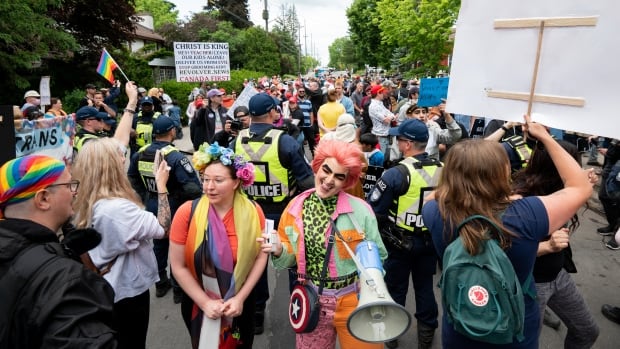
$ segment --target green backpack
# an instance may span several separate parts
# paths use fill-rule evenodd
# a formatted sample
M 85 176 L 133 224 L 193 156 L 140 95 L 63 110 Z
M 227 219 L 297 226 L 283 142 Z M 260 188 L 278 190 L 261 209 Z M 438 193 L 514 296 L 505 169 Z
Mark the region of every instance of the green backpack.
M 460 237 L 449 244 L 443 255 L 443 273 L 439 284 L 446 316 L 457 332 L 474 340 L 495 344 L 502 344 L 513 343 L 515 339 L 520 342 L 524 339 L 524 298 L 523 291 L 511 262 L 496 240 L 492 239 L 485 240 L 481 246 L 481 252 L 474 256 L 470 255 L 465 248 Z M 486 217 L 479 215 L 473 215 L 461 222 L 457 228 L 457 234 L 465 225 L 473 220 L 483 220 L 497 230 L 498 234 L 502 234 L 501 229 Z M 528 286 L 532 279 L 531 273 L 523 285 Z

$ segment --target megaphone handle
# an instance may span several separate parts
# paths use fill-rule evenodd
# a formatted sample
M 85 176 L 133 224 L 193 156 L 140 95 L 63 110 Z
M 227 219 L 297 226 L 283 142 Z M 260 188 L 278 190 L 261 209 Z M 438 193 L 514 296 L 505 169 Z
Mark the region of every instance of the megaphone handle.
M 365 280 L 367 280 L 367 284 L 373 288 L 376 288 L 376 283 L 372 277 L 365 269 L 362 265 L 358 257 L 356 256 L 348 245 L 344 238 L 339 231 L 334 220 L 330 217 L 330 224 L 331 222 L 333 232 L 335 232 L 336 236 L 342 241 L 345 248 L 350 255 L 360 273 L 362 274 Z

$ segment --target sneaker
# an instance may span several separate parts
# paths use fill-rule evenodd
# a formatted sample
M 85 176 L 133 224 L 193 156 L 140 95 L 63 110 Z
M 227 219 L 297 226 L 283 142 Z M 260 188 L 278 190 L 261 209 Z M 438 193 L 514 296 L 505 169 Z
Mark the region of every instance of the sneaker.
M 398 348 L 398 340 L 394 339 L 395 340 L 392 340 L 384 343 L 386 347 L 391 349 Z
M 611 236 L 615 234 L 612 230 L 610 226 L 604 226 L 606 227 L 601 227 L 597 229 L 597 233 L 602 236 Z
M 612 250 L 619 250 L 620 248 L 620 247 L 617 243 L 613 237 L 612 239 L 608 240 L 605 244 L 606 247 Z
M 159 298 L 164 297 L 167 293 L 172 287 L 172 286 L 169 280 L 164 281 L 156 283 L 156 292 L 155 294 L 157 298 Z
M 601 309 L 602 314 L 608 319 L 616 323 L 620 324 L 620 308 L 608 304 L 604 304 Z

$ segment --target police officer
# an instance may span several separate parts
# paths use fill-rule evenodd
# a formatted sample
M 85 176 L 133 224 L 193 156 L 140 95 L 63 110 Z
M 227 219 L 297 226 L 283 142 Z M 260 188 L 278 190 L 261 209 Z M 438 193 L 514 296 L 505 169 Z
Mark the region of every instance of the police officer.
M 508 121 L 510 122 L 506 122 L 492 133 L 485 137 L 485 140 L 497 141 L 501 141 L 502 145 L 506 151 L 510 161 L 511 169 L 513 173 L 523 168 L 525 168 L 531 156 L 532 150 L 535 145 L 535 141 L 530 138 L 526 140 L 524 138 L 519 123 Z
M 157 119 L 161 114 L 160 112 L 154 112 L 153 101 L 151 97 L 148 96 L 141 99 L 141 110 L 135 115 L 132 127 L 135 131 L 135 145 L 132 144 L 132 155 L 137 150 L 144 146 L 152 143 L 153 137 L 153 121 Z
M 99 112 L 96 108 L 89 106 L 83 106 L 76 113 L 76 120 L 81 129 L 75 135 L 73 144 L 74 152 L 77 154 L 86 142 L 92 139 L 96 139 L 102 136 L 101 132 L 104 130 L 104 120 L 108 118 L 108 113 Z
M 234 152 L 251 161 L 255 167 L 255 179 L 254 184 L 245 190 L 250 198 L 260 203 L 267 219 L 274 220 L 274 228 L 278 225 L 281 214 L 292 197 L 298 193 L 314 187 L 314 175 L 308 163 L 298 142 L 284 131 L 273 127 L 273 122 L 280 118 L 276 103 L 272 97 L 264 93 L 260 93 L 253 96 L 249 101 L 248 107 L 251 118 L 250 127 L 239 131 L 239 135 L 232 144 Z M 264 311 L 266 302 L 269 297 L 267 283 L 266 269 L 255 288 L 257 302 L 256 307 L 256 322 L 255 333 L 259 334 L 263 332 Z
M 435 330 L 438 326 L 438 308 L 433 291 L 433 278 L 437 263 L 437 256 L 428 230 L 424 225 L 421 214 L 424 197 L 437 185 L 442 166 L 440 162 L 429 157 L 425 150 L 428 139 L 428 130 L 425 124 L 416 119 L 407 119 L 396 128 L 391 128 L 389 132 L 390 136 L 396 136 L 398 147 L 404 158 L 395 166 L 385 171 L 370 193 L 368 200 L 377 217 L 382 237 L 388 251 L 388 257 L 384 266 L 386 271 L 385 280 L 389 292 L 397 303 L 404 306 L 409 285 L 408 279 L 411 274 L 415 294 L 416 308 L 415 316 L 418 322 L 418 348 L 431 348 Z M 387 348 L 396 348 L 398 344 L 397 339 L 386 343 Z
M 176 139 L 176 130 L 173 120 L 166 116 L 161 116 L 153 121 L 152 128 L 155 139 L 152 144 L 145 145 L 132 155 L 128 172 L 128 176 L 133 188 L 141 197 L 148 211 L 156 214 L 158 207 L 158 196 L 153 169 L 157 150 L 171 168 L 167 186 L 168 196 L 172 217 L 182 203 L 200 197 L 202 193 L 201 185 L 197 175 L 189 159 L 173 146 L 172 142 Z M 174 302 L 178 304 L 182 298 L 182 291 L 173 279 L 169 280 L 166 269 L 168 262 L 169 239 L 166 237 L 162 239 L 154 239 L 154 250 L 157 261 L 160 281 L 156 283 L 156 297 L 163 297 L 171 287 L 174 287 Z

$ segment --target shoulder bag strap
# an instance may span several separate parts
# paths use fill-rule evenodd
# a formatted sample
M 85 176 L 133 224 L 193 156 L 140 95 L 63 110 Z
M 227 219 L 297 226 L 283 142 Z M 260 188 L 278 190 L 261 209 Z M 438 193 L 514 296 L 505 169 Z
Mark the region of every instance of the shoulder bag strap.
M 331 255 L 332 248 L 335 241 L 335 221 L 330 219 L 331 225 L 332 225 L 328 239 L 328 244 L 326 250 L 326 255 L 323 266 L 318 290 L 318 294 L 321 295 L 324 287 L 326 275 L 327 275 L 327 270 L 329 262 Z

